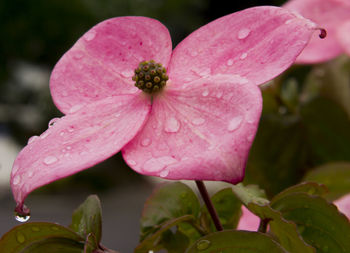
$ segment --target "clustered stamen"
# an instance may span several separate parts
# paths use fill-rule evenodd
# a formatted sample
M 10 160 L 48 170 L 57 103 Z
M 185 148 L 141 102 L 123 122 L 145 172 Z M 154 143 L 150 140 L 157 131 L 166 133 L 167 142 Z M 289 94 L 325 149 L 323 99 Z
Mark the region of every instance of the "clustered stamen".
M 159 63 L 157 63 L 153 60 L 149 60 L 151 61 L 144 61 L 140 63 L 137 69 L 135 69 L 134 73 L 135 73 L 133 77 L 132 78 L 133 81 L 135 81 L 135 86 L 142 90 L 143 91 L 150 94 L 155 93 L 163 89 L 163 88 L 166 84 L 166 81 L 169 79 L 166 73 L 166 69 Z

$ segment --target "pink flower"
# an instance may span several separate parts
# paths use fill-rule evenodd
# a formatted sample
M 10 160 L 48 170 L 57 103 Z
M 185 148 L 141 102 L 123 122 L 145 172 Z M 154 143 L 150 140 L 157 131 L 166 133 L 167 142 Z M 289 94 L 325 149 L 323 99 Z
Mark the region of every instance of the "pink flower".
M 237 226 L 237 230 L 257 231 L 259 227 L 260 222 L 260 218 L 251 212 L 244 206 L 242 204 L 242 215 Z
M 327 30 L 327 36 L 324 40 L 320 40 L 314 35 L 309 44 L 300 55 L 297 59 L 297 62 L 302 63 L 316 63 L 326 61 L 336 57 L 343 53 L 350 55 L 350 0 L 290 0 L 283 6 L 286 8 L 297 12 L 320 25 Z
M 110 19 L 98 24 L 86 33 L 59 61 L 52 72 L 50 83 L 51 94 L 56 105 L 66 116 L 56 120 L 40 137 L 33 137 L 19 154 L 13 165 L 11 184 L 14 196 L 20 211 L 25 197 L 34 189 L 92 166 L 121 151 L 127 164 L 138 173 L 172 179 L 207 180 L 219 180 L 236 183 L 242 180 L 248 153 L 258 126 L 262 103 L 259 85 L 273 78 L 290 66 L 307 43 L 315 29 L 316 25 L 279 7 L 256 7 L 226 16 L 207 24 L 191 34 L 172 51 L 171 40 L 167 29 L 158 21 L 144 17 L 122 17 Z M 150 87 L 169 79 L 163 89 L 151 95 L 136 88 L 133 84 L 141 79 L 147 85 L 146 74 L 137 79 L 132 77 L 140 62 L 150 60 L 160 63 L 167 71 L 166 75 L 161 66 L 152 74 L 159 75 Z M 145 70 L 137 69 L 136 73 L 150 71 L 153 65 L 149 61 Z
M 339 211 L 342 212 L 350 221 L 350 193 L 346 195 L 335 201 L 334 202 L 334 203 L 338 208 Z

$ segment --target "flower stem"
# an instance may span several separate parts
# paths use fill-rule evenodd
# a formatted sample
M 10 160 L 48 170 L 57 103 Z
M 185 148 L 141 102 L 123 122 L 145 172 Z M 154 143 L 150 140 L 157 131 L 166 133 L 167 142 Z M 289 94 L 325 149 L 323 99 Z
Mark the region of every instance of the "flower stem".
M 201 181 L 197 181 L 196 179 L 196 184 L 201 195 L 205 204 L 210 215 L 217 230 L 218 231 L 222 231 L 223 229 L 223 227 L 220 221 L 217 213 L 210 198 L 207 190 L 203 182 Z
M 261 219 L 260 222 L 258 230 L 258 232 L 265 233 L 267 232 L 267 226 L 270 220 L 271 219 Z

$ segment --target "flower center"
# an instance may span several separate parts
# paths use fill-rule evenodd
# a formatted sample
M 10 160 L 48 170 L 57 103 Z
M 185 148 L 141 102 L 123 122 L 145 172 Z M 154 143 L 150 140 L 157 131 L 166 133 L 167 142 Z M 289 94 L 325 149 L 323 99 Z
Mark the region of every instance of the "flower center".
M 139 64 L 138 68 L 135 69 L 134 73 L 135 73 L 133 77 L 132 78 L 133 81 L 135 81 L 135 86 L 147 93 L 152 94 L 160 91 L 166 84 L 167 79 L 168 81 L 168 77 L 166 74 L 166 70 L 160 63 L 156 63 L 153 59 L 149 61 L 144 61 Z

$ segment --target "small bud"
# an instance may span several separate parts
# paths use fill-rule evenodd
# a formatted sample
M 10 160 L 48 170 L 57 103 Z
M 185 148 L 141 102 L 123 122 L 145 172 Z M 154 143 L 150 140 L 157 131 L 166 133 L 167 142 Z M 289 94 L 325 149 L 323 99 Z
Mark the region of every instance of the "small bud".
M 160 63 L 156 63 L 154 60 L 146 61 L 141 62 L 137 68 L 135 70 L 135 75 L 131 79 L 135 82 L 135 86 L 147 93 L 151 93 L 150 94 L 158 92 L 166 85 L 166 81 L 170 78 L 166 75 L 166 70 Z

